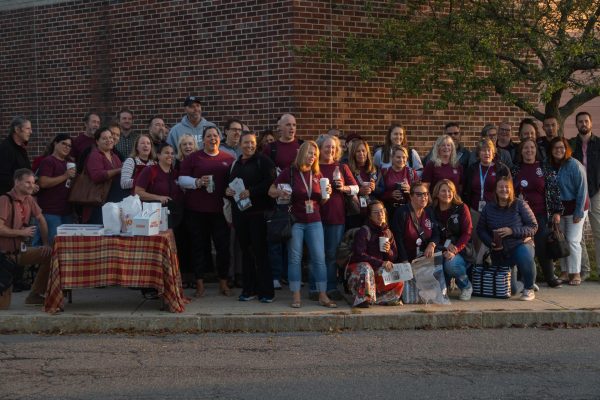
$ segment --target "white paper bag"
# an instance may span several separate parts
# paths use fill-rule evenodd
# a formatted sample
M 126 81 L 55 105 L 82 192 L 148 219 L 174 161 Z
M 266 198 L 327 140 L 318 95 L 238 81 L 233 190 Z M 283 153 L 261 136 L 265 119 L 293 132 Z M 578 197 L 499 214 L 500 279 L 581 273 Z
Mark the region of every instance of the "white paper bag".
M 134 196 L 129 196 L 124 199 L 119 203 L 121 208 L 122 216 L 122 223 L 121 232 L 129 235 L 133 235 L 133 218 L 139 214 L 142 210 L 142 204 L 138 195 L 132 195 Z
M 121 233 L 121 226 L 122 224 L 120 212 L 120 207 L 118 203 L 109 202 L 102 206 L 102 215 L 104 230 L 105 235 L 113 235 Z

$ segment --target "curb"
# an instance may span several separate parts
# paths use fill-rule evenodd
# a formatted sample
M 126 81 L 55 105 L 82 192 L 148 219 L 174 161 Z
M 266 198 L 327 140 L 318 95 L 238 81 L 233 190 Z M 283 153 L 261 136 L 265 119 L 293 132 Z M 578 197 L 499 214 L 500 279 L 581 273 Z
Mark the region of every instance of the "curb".
M 216 332 L 296 332 L 305 331 L 326 332 L 346 330 L 354 331 L 369 330 L 460 329 L 466 328 L 479 329 L 518 327 L 565 326 L 600 326 L 600 310 L 566 310 L 564 311 L 485 311 L 463 312 L 404 312 L 400 314 L 358 314 L 344 313 L 309 315 L 220 315 L 216 316 L 198 315 L 183 316 L 173 315 L 156 317 L 148 316 L 121 316 L 80 314 L 31 316 L 15 315 L 0 316 L 0 332 L 26 334 L 38 333 L 55 334 L 135 332 L 140 333 L 193 333 Z

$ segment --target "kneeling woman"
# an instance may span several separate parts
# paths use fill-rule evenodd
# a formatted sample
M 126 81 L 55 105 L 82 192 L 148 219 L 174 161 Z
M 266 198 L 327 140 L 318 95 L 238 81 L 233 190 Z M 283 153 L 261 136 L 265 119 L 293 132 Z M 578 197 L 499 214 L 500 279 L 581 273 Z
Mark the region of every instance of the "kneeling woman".
M 397 255 L 397 248 L 393 235 L 387 226 L 386 213 L 383 203 L 379 201 L 373 201 L 368 206 L 368 222 L 356 232 L 353 247 L 353 252 L 349 264 L 346 269 L 346 279 L 349 287 L 354 297 L 353 307 L 367 308 L 370 304 L 393 305 L 400 305 L 403 286 L 403 282 L 399 282 L 385 285 L 382 276 L 383 270 L 390 271 L 393 267 L 393 263 Z M 380 248 L 380 237 L 387 237 L 388 239 L 383 248 Z
M 534 243 L 533 238 L 538 228 L 537 221 L 531 209 L 525 201 L 516 198 L 512 180 L 509 176 L 496 179 L 495 192 L 496 201 L 492 203 L 487 203 L 483 209 L 477 227 L 477 232 L 482 242 L 491 249 L 492 264 L 497 265 L 516 265 L 524 283 L 524 288 L 521 299 L 527 301 L 535 299 L 534 288 L 536 269 L 534 258 Z

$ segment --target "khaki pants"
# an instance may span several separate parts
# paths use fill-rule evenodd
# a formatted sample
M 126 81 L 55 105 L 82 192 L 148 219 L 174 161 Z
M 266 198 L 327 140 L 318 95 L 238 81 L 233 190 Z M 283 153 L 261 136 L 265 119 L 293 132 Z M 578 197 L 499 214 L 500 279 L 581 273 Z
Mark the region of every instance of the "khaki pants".
M 39 264 L 40 266 L 32 286 L 30 294 L 35 294 L 43 296 L 45 295 L 47 285 L 49 276 L 49 271 L 51 258 L 51 254 L 44 256 L 41 247 L 29 247 L 26 252 L 19 253 L 16 257 L 16 261 L 18 265 L 23 266 Z

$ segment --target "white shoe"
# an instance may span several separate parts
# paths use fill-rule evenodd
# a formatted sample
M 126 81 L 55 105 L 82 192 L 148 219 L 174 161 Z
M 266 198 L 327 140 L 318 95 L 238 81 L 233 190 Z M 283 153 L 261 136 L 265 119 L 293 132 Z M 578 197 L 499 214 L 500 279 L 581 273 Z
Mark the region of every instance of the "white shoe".
M 467 301 L 471 299 L 473 289 L 471 285 L 470 286 L 466 288 L 461 290 L 461 294 L 459 296 L 459 300 L 463 301 Z
M 525 301 L 530 301 L 535 299 L 535 293 L 533 289 L 527 289 L 523 290 L 520 300 Z

